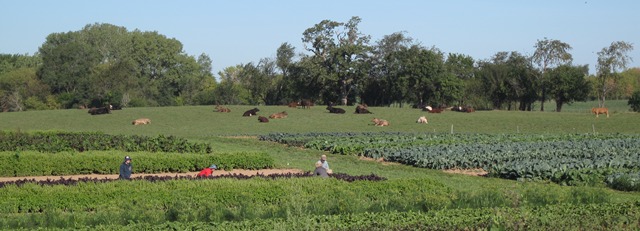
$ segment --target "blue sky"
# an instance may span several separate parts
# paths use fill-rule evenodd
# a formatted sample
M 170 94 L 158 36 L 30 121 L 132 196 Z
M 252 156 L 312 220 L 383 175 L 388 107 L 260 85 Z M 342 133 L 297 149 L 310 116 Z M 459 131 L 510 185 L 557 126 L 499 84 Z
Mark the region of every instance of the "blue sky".
M 353 16 L 359 16 L 363 21 L 358 25 L 361 33 L 371 35 L 372 44 L 386 35 L 402 31 L 426 47 L 435 47 L 446 53 L 456 53 L 469 55 L 478 60 L 488 59 L 496 53 L 502 51 L 516 51 L 526 55 L 532 55 L 536 41 L 546 38 L 559 40 L 571 45 L 575 64 L 588 64 L 591 73 L 595 73 L 598 51 L 616 41 L 631 42 L 636 48 L 629 54 L 633 60 L 628 67 L 640 67 L 640 18 L 637 14 L 640 7 L 640 0 L 518 0 L 484 1 L 479 0 L 421 1 L 336 0 L 308 1 L 283 0 L 261 1 L 238 0 L 234 1 L 200 0 L 171 1 L 165 0 L 115 0 L 103 1 L 69 0 L 52 1 L 46 0 L 0 0 L 0 54 L 34 54 L 49 34 L 81 30 L 86 24 L 107 23 L 124 27 L 130 30 L 153 31 L 181 41 L 187 54 L 195 56 L 205 53 L 212 58 L 214 75 L 226 67 L 258 61 L 262 58 L 275 58 L 276 50 L 282 43 L 287 42 L 294 46 L 298 53 L 303 52 L 302 32 L 325 19 L 345 23 Z

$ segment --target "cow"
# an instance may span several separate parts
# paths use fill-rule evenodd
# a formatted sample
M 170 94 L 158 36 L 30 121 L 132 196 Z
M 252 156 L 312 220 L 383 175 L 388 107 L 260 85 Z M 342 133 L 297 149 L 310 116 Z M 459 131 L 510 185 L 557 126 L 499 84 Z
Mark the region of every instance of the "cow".
M 357 105 L 355 110 L 355 114 L 373 114 L 368 110 L 368 106 L 365 104 L 361 104 Z
M 258 119 L 259 122 L 262 123 L 268 123 L 269 121 L 269 119 L 265 117 L 261 116 L 259 116 Z
M 104 107 L 96 108 L 94 107 L 90 109 L 89 108 L 88 113 L 92 115 L 109 114 L 111 113 L 110 107 Z
M 372 123 L 373 121 L 375 126 L 388 126 L 390 125 L 388 121 L 383 119 L 373 118 L 372 121 Z
M 297 104 L 303 108 L 303 109 L 310 108 L 312 106 L 314 106 L 314 103 L 310 100 L 302 100 Z
M 215 108 L 217 112 L 230 112 L 232 111 L 228 108 L 218 105 Z
M 454 111 L 470 113 L 474 112 L 476 111 L 472 108 L 474 107 L 468 106 L 455 106 L 454 108 L 453 106 L 451 110 Z
M 329 113 L 340 114 L 344 114 L 345 112 L 345 110 L 340 108 L 334 108 L 331 103 L 327 106 L 327 108 L 325 109 L 329 110 Z
M 141 125 L 150 124 L 151 122 L 151 120 L 147 118 L 139 118 L 141 119 L 137 119 L 132 121 L 132 125 Z
M 292 108 L 296 108 L 300 105 L 299 102 L 290 102 L 288 105 L 288 107 Z
M 609 117 L 609 112 L 607 108 L 592 108 L 591 112 L 595 114 L 597 118 L 599 115 L 600 114 L 606 114 L 608 119 Z
M 243 116 L 248 117 L 257 115 L 257 113 L 259 110 L 258 108 L 254 108 L 254 109 L 249 110 L 243 113 Z
M 429 113 L 439 113 L 443 112 L 443 108 L 434 108 L 430 106 L 427 106 L 423 108 L 422 111 L 427 111 Z
M 421 118 L 420 116 L 416 122 L 418 123 L 421 123 L 428 124 L 428 121 L 426 117 L 425 116 L 421 116 Z
M 288 115 L 289 114 L 285 111 L 279 113 L 275 113 L 269 116 L 269 118 L 273 119 L 286 118 Z

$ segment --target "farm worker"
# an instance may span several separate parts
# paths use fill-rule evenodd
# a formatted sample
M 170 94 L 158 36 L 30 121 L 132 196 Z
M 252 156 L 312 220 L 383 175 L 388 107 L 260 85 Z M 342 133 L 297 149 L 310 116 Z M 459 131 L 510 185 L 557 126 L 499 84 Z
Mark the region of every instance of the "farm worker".
M 211 165 L 211 166 L 200 171 L 197 175 L 197 177 L 207 177 L 211 175 L 213 171 L 213 170 L 217 170 L 217 166 L 214 164 Z
M 326 155 L 322 155 L 320 159 L 317 163 L 320 163 L 322 166 L 327 172 L 327 173 L 331 174 L 332 172 L 332 171 L 329 167 L 329 165 L 327 159 L 326 161 L 327 157 Z
M 316 161 L 315 167 L 316 167 L 313 174 L 315 175 L 313 176 L 328 177 L 327 169 L 325 169 L 320 161 L 318 161 L 317 163 Z
M 132 172 L 131 158 L 129 156 L 125 156 L 124 162 L 120 165 L 119 174 L 119 179 L 125 179 L 129 180 L 131 176 Z

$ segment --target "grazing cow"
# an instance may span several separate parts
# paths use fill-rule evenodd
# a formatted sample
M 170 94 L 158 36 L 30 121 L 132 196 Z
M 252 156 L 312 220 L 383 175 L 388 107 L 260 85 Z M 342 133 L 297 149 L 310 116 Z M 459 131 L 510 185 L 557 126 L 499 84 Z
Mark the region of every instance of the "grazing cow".
M 372 123 L 373 121 L 375 126 L 389 126 L 389 122 L 388 121 L 383 119 L 373 118 L 372 121 Z
M 141 125 L 150 124 L 151 122 L 151 120 L 147 118 L 141 118 L 139 119 L 133 120 L 132 123 L 134 125 Z
M 601 114 L 606 114 L 608 119 L 609 117 L 609 112 L 607 108 L 592 108 L 591 112 L 597 115 L 595 116 L 598 117 L 600 113 Z
M 215 108 L 217 112 L 230 112 L 232 111 L 228 108 L 218 105 Z
M 333 104 L 329 104 L 327 108 L 325 109 L 329 110 L 329 113 L 342 114 L 346 113 L 345 112 L 345 110 L 340 108 L 335 108 L 331 105 Z
M 109 107 L 102 107 L 98 108 L 92 107 L 94 108 L 89 109 L 88 113 L 92 115 L 108 114 L 112 112 L 109 111 L 111 111 Z
M 279 113 L 275 113 L 269 116 L 269 118 L 273 119 L 286 118 L 288 115 L 289 114 L 285 111 Z
M 310 108 L 312 106 L 314 106 L 314 103 L 310 100 L 302 100 L 297 104 L 303 108 L 303 109 Z
M 421 116 L 421 118 L 420 116 L 416 122 L 418 123 L 421 123 L 428 124 L 428 121 L 426 117 L 425 116 Z
M 368 106 L 365 104 L 359 104 L 361 105 L 357 105 L 355 110 L 355 114 L 373 114 L 368 110 Z
M 260 110 L 258 108 L 254 108 L 254 109 L 249 110 L 243 113 L 243 116 L 253 116 L 258 114 L 256 113 Z
M 113 110 L 122 110 L 122 106 L 120 105 L 110 105 L 110 109 Z
M 266 123 L 269 122 L 269 119 L 265 117 L 261 116 L 259 116 L 258 119 L 258 121 L 262 123 Z

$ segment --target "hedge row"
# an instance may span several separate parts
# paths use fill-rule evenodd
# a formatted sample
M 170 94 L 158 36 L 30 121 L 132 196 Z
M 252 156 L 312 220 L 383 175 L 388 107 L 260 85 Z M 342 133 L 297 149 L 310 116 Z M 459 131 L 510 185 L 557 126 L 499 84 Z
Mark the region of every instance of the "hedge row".
M 118 174 L 119 168 L 125 155 L 132 157 L 133 173 L 187 172 L 198 171 L 215 163 L 220 169 L 258 169 L 273 168 L 275 164 L 273 158 L 265 153 L 242 152 L 236 153 L 194 154 L 137 152 L 126 153 L 115 151 L 62 152 L 45 154 L 35 151 L 13 152 L 0 152 L 0 176 L 6 177 L 27 176 L 48 176 L 90 174 Z
M 27 218 L 31 220 L 28 225 L 24 223 L 20 224 L 14 223 L 14 219 L 0 219 L 0 227 L 19 227 L 24 230 L 46 227 L 50 230 L 65 229 L 72 228 L 76 230 L 230 230 L 334 230 L 486 230 L 626 230 L 638 230 L 640 226 L 640 205 L 636 203 L 615 203 L 578 205 L 564 204 L 524 208 L 496 208 L 433 210 L 428 212 L 412 211 L 407 212 L 363 213 L 343 215 L 311 215 L 303 214 L 286 218 L 245 220 L 239 221 L 209 222 L 194 221 L 188 222 L 168 222 L 160 223 L 136 222 L 128 219 L 129 224 L 123 224 L 126 218 L 117 217 L 112 224 L 104 224 L 80 226 L 77 222 L 84 219 L 94 220 L 109 219 L 100 215 L 82 217 L 72 213 L 52 215 L 44 214 L 32 214 Z
M 202 153 L 212 153 L 212 147 L 207 144 L 190 142 L 183 138 L 179 138 L 172 136 L 166 136 L 160 135 L 156 137 L 152 137 L 133 135 L 110 135 L 101 133 L 93 132 L 74 133 L 68 132 L 39 132 L 29 133 L 0 131 L 0 151 L 32 151 L 49 152 L 80 151 L 78 152 L 97 150 L 116 150 L 128 152 L 137 152 L 141 151 L 154 152 Z

